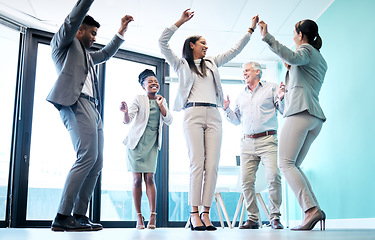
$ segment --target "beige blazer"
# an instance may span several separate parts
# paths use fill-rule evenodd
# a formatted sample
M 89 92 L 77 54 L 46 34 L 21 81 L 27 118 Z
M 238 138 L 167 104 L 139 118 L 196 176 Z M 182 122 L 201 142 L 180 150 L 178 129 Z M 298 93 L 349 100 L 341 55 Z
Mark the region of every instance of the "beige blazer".
M 326 119 L 319 102 L 319 93 L 321 89 L 327 69 L 327 63 L 319 51 L 309 44 L 303 44 L 295 51 L 293 51 L 276 41 L 272 35 L 268 33 L 263 39 L 269 46 L 271 50 L 277 54 L 282 60 L 291 65 L 291 67 L 287 74 L 285 82 L 286 86 L 284 117 L 286 117 L 307 110 L 312 115 L 325 121 Z
M 150 111 L 149 98 L 145 95 L 137 95 L 128 110 L 130 120 L 128 124 L 130 124 L 135 117 L 135 121 L 132 127 L 129 131 L 128 134 L 122 143 L 130 149 L 134 149 L 137 145 L 144 132 L 146 128 L 149 117 Z M 167 113 L 165 117 L 161 114 L 160 115 L 159 127 L 158 132 L 158 149 L 161 150 L 162 140 L 162 131 L 163 123 L 169 125 L 173 122 L 173 118 L 168 108 L 165 98 L 163 101 L 163 105 Z
M 185 58 L 179 58 L 171 49 L 168 43 L 173 34 L 179 29 L 174 25 L 173 26 L 164 30 L 159 40 L 159 45 L 161 52 L 164 56 L 168 62 L 178 75 L 179 79 L 179 83 L 178 92 L 174 103 L 173 110 L 178 111 L 182 110 L 185 106 L 192 87 L 197 76 L 190 68 Z M 206 60 L 207 67 L 212 71 L 215 83 L 216 89 L 216 103 L 219 107 L 223 107 L 223 95 L 221 82 L 219 74 L 218 68 L 231 60 L 239 54 L 249 41 L 251 36 L 251 33 L 246 33 L 240 40 L 236 45 L 229 50 L 215 57 L 206 57 L 210 62 Z

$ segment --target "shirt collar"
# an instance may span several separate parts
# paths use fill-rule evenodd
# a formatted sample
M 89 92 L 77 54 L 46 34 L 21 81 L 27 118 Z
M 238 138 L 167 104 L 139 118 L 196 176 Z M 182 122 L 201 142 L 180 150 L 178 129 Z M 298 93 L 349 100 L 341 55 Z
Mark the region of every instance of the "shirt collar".
M 255 92 L 259 87 L 263 87 L 263 85 L 262 81 L 259 81 L 258 85 L 257 86 L 254 91 Z M 245 91 L 249 93 L 253 93 L 249 88 L 247 84 L 245 87 Z

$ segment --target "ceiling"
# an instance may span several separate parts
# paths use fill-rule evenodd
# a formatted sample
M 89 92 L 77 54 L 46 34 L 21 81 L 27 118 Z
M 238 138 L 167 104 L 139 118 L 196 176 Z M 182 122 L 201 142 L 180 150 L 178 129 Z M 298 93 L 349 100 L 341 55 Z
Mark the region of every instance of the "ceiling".
M 268 25 L 268 30 L 282 43 L 290 47 L 294 45 L 292 38 L 294 24 L 300 20 L 309 18 L 315 20 L 331 5 L 334 0 L 246 0 L 96 0 L 92 5 L 89 14 L 95 18 L 101 25 L 98 34 L 97 42 L 103 44 L 107 43 L 119 28 L 120 18 L 127 14 L 132 15 L 134 19 L 125 35 L 126 40 L 121 48 L 155 56 L 162 57 L 158 45 L 158 38 L 165 27 L 169 27 L 179 19 L 183 10 L 189 8 L 195 12 L 195 16 L 188 22 L 183 25 L 171 39 L 170 44 L 177 55 L 181 56 L 182 44 L 189 35 L 201 35 L 206 38 L 208 45 L 208 55 L 213 56 L 231 48 L 241 37 L 251 25 L 251 20 L 254 15 L 259 14 L 260 19 L 265 21 Z M 0 15 L 4 16 L 24 25 L 53 32 L 57 30 L 76 2 L 75 0 L 0 0 Z M 261 41 L 260 29 L 256 29 L 249 44 L 245 48 L 231 63 L 236 65 L 250 60 L 259 62 L 278 61 L 278 57 L 269 50 L 265 43 Z

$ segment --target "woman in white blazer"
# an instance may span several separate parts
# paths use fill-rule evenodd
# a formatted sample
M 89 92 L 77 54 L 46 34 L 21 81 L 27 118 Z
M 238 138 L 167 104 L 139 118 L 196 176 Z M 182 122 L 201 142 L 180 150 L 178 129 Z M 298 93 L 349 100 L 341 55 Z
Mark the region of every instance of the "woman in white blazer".
M 158 151 L 161 147 L 162 141 L 162 129 L 163 123 L 170 125 L 173 119 L 168 109 L 166 101 L 161 95 L 157 95 L 159 88 L 159 84 L 153 71 L 146 68 L 139 76 L 139 82 L 148 95 L 137 95 L 129 109 L 128 108 L 126 102 L 122 102 L 120 110 L 124 113 L 124 123 L 129 124 L 135 117 L 135 121 L 127 136 L 123 142 L 127 148 L 127 163 L 128 171 L 133 172 L 133 197 L 135 208 L 137 212 L 137 229 L 144 229 L 144 219 L 141 212 L 142 180 L 143 176 L 146 187 L 146 193 L 149 201 L 151 216 L 147 228 L 151 229 L 155 229 L 156 221 L 156 188 L 154 178 L 157 163 Z
M 309 230 L 313 229 L 317 222 L 320 222 L 320 227 L 325 229 L 325 213 L 321 210 L 308 180 L 300 167 L 312 143 L 320 133 L 323 123 L 326 119 L 319 103 L 319 93 L 322 86 L 327 68 L 327 64 L 319 50 L 322 44 L 322 40 L 319 35 L 317 24 L 311 20 L 304 20 L 296 23 L 293 38 L 297 51 L 293 51 L 276 41 L 272 35 L 268 33 L 267 26 L 263 21 L 259 22 L 260 29 L 263 36 L 263 40 L 269 45 L 270 49 L 278 55 L 285 62 L 288 69 L 286 80 L 285 106 L 284 115 L 285 119 L 283 125 L 280 135 L 279 144 L 279 166 L 289 185 L 294 192 L 305 215 L 300 225 L 290 230 Z
M 190 162 L 189 204 L 192 208 L 190 219 L 191 230 L 196 230 L 200 231 L 209 230 L 216 230 L 209 218 L 209 211 L 212 204 L 213 196 L 216 185 L 217 175 L 220 153 L 222 134 L 222 120 L 218 108 L 223 106 L 223 93 L 218 68 L 238 55 L 249 41 L 251 34 L 254 30 L 258 21 L 258 16 L 254 17 L 252 21 L 252 26 L 236 45 L 228 51 L 215 57 L 206 57 L 207 45 L 206 40 L 200 36 L 192 36 L 186 39 L 183 48 L 183 58 L 177 57 L 168 44 L 169 40 L 181 25 L 188 21 L 194 16 L 194 12 L 192 12 L 188 9 L 183 12 L 181 17 L 174 25 L 164 30 L 159 40 L 159 45 L 162 53 L 172 68 L 177 72 L 179 79 L 179 86 L 173 109 L 177 111 L 184 109 L 184 121 L 183 126 Z M 203 211 L 199 216 L 198 206 L 203 206 Z

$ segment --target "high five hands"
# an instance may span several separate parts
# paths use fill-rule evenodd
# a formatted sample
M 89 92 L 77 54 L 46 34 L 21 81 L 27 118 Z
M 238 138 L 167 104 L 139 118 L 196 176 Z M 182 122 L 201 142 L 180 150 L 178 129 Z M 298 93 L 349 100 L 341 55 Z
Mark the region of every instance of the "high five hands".
M 267 25 L 264 21 L 260 21 L 258 24 L 260 28 L 260 29 L 261 34 L 264 38 L 268 32 Z
M 184 10 L 180 18 L 175 24 L 178 28 L 179 27 L 183 24 L 191 19 L 194 15 L 194 11 L 190 11 L 190 7 L 189 9 Z M 252 18 L 252 23 L 251 28 L 255 30 L 256 26 L 259 21 L 259 16 L 257 15 Z
M 259 15 L 257 15 L 253 17 L 252 20 L 252 24 L 250 29 L 249 27 L 249 32 L 252 33 L 254 32 L 252 31 L 255 31 L 256 26 L 259 20 Z

